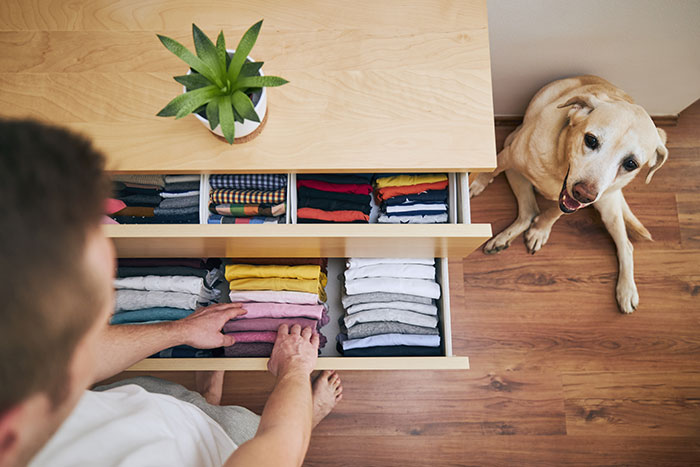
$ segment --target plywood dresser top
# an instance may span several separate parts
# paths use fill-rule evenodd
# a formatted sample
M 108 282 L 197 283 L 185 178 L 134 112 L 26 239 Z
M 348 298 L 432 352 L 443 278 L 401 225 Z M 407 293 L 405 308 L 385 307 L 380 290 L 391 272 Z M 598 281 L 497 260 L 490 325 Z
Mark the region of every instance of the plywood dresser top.
M 218 172 L 441 171 L 488 170 L 495 167 L 495 153 L 486 0 L 441 0 L 422 2 L 359 0 L 352 1 L 274 0 L 223 1 L 159 0 L 3 0 L 0 4 L 0 116 L 31 117 L 66 125 L 91 137 L 108 157 L 108 169 L 127 172 Z M 229 47 L 234 47 L 245 30 L 262 17 L 265 23 L 251 55 L 264 63 L 264 73 L 285 77 L 291 83 L 269 90 L 269 118 L 263 132 L 252 142 L 230 146 L 215 137 L 191 115 L 178 121 L 154 116 L 182 88 L 171 77 L 186 73 L 187 66 L 162 46 L 155 33 L 171 36 L 193 50 L 190 25 L 194 22 L 212 38 L 223 28 Z

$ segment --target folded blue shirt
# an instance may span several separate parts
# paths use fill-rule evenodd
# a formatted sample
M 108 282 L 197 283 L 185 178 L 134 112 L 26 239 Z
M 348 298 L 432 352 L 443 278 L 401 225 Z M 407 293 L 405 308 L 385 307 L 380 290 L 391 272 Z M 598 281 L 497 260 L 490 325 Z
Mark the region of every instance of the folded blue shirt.
M 184 318 L 194 311 L 190 309 L 183 309 L 164 307 L 156 307 L 116 313 L 111 317 L 110 324 L 123 324 L 140 323 L 152 321 L 172 321 Z

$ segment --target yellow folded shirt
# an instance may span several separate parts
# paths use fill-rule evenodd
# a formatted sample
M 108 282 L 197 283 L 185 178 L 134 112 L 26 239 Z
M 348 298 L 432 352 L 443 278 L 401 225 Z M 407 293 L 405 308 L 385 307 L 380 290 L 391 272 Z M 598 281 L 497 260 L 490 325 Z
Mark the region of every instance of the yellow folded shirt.
M 319 280 L 322 268 L 318 265 L 261 265 L 239 264 L 232 264 L 225 267 L 225 278 L 230 281 L 235 279 L 248 278 L 273 278 L 271 277 L 285 278 Z
M 402 175 L 383 177 L 375 179 L 374 186 L 379 189 L 387 187 L 417 185 L 427 183 L 434 183 L 448 180 L 447 174 L 416 174 L 414 175 Z
M 229 282 L 230 290 L 276 290 L 305 292 L 318 294 L 321 301 L 326 301 L 327 297 L 325 291 L 325 287 L 327 283 L 327 278 L 325 274 L 321 273 L 320 281 L 316 279 L 265 278 L 251 278 L 235 279 Z

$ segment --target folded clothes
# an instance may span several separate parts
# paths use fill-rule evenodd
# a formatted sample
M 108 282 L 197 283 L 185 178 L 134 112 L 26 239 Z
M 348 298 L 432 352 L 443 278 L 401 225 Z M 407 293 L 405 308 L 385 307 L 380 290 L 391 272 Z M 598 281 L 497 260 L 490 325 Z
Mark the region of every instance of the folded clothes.
M 418 184 L 419 185 L 393 186 L 378 189 L 374 192 L 380 200 L 385 200 L 396 196 L 419 193 L 429 190 L 443 190 L 447 188 L 448 184 L 447 180 L 439 182 Z
M 160 195 L 163 198 L 171 198 L 186 197 L 199 196 L 199 190 L 197 189 L 198 190 L 193 190 L 181 192 L 161 192 Z
M 134 310 L 157 307 L 168 307 L 194 310 L 199 305 L 199 295 L 179 292 L 148 291 L 121 289 L 115 290 L 115 310 L 118 312 L 124 310 Z
M 222 331 L 225 333 L 251 331 L 277 331 L 282 324 L 286 324 L 290 329 L 295 323 L 303 328 L 310 327 L 317 330 L 319 321 L 315 319 L 299 317 L 292 317 L 290 318 L 265 318 L 239 319 L 231 320 L 225 323 Z
M 110 320 L 110 324 L 122 324 L 137 323 L 153 321 L 172 321 L 181 319 L 190 315 L 195 310 L 178 308 L 162 307 L 153 307 L 151 308 L 139 309 L 132 311 L 123 311 L 113 314 Z
M 112 192 L 119 197 L 122 197 L 128 195 L 157 195 L 161 192 L 161 188 L 156 186 L 143 185 L 126 183 L 120 182 L 112 182 Z
M 356 268 L 380 264 L 412 264 L 435 265 L 435 258 L 362 258 L 354 257 L 346 259 L 346 268 Z
M 198 349 L 183 345 L 163 350 L 151 356 L 150 358 L 209 358 L 214 356 L 215 352 L 211 349 Z
M 199 224 L 199 216 L 198 212 L 193 214 L 179 215 L 163 215 L 151 217 L 123 216 L 113 216 L 114 220 L 121 224 Z
M 363 348 L 383 346 L 411 346 L 440 347 L 440 335 L 404 334 L 383 334 L 371 336 L 359 339 L 347 339 L 347 337 L 339 333 L 338 339 L 345 351 L 357 348 Z
M 345 193 L 368 195 L 372 192 L 372 188 L 370 184 L 349 184 L 331 183 L 315 180 L 297 180 L 297 187 L 306 187 L 318 190 Z
M 181 208 L 195 206 L 199 206 L 199 195 L 192 196 L 184 197 L 168 198 L 162 199 L 159 205 L 160 208 Z
M 350 314 L 373 309 L 384 309 L 389 308 L 394 309 L 411 311 L 423 314 L 436 316 L 438 310 L 436 305 L 411 302 L 396 301 L 394 302 L 387 302 L 367 303 L 357 304 L 346 308 L 346 313 Z
M 284 278 L 248 278 L 231 280 L 229 284 L 231 290 L 281 290 L 313 293 L 317 293 L 322 301 L 326 301 L 326 296 L 324 288 L 328 282 L 325 274 L 321 274 L 322 280 L 308 280 Z
M 268 191 L 254 190 L 218 189 L 212 190 L 210 194 L 210 201 L 214 204 L 279 204 L 284 202 L 286 198 L 286 188 L 283 187 L 277 190 Z
M 322 273 L 320 265 L 263 265 L 241 264 L 227 264 L 225 267 L 225 277 L 228 281 L 245 278 L 281 278 L 302 279 L 315 280 L 320 281 Z
M 427 279 L 434 280 L 436 275 L 435 267 L 433 265 L 413 264 L 409 263 L 405 264 L 389 263 L 382 264 L 380 263 L 361 267 L 356 267 L 348 268 L 344 273 L 345 279 L 349 280 L 372 277 L 387 277 L 404 278 Z
M 297 317 L 308 318 L 323 321 L 323 315 L 326 310 L 325 305 L 306 305 L 279 303 L 242 302 L 241 306 L 247 313 L 238 317 L 237 320 L 246 320 L 260 318 L 299 318 Z
M 298 208 L 312 208 L 327 211 L 360 211 L 369 216 L 371 209 L 371 205 L 369 203 L 360 204 L 351 202 L 332 199 L 318 198 L 299 198 L 297 204 Z
M 346 309 L 357 304 L 372 303 L 379 303 L 400 301 L 401 302 L 409 302 L 425 304 L 433 304 L 433 299 L 426 297 L 404 294 L 380 292 L 371 292 L 352 295 L 342 294 L 341 299 L 344 308 Z
M 224 357 L 270 357 L 274 344 L 270 343 L 237 343 L 231 346 L 224 347 Z
M 217 258 L 210 258 L 206 259 L 200 258 L 119 258 L 117 261 L 119 267 L 160 267 L 171 266 L 186 267 L 194 269 L 211 269 L 216 268 L 221 265 L 221 260 Z M 167 275 L 190 275 L 188 274 L 179 274 L 173 273 Z M 162 275 L 160 274 L 148 273 L 143 275 Z
M 194 174 L 189 175 L 167 175 L 163 178 L 165 183 L 171 183 L 191 182 L 195 181 L 199 182 L 202 176 Z
M 114 213 L 115 216 L 125 216 L 150 217 L 154 217 L 154 207 L 138 206 L 128 206 Z
M 211 188 L 216 189 L 228 188 L 235 189 L 276 190 L 286 186 L 288 177 L 286 174 L 222 174 L 220 175 L 211 175 L 209 181 Z
M 293 304 L 304 304 L 315 305 L 319 303 L 319 298 L 318 293 L 313 293 L 289 291 L 261 290 L 256 291 L 242 290 L 232 290 L 229 295 L 231 302 L 273 302 Z
M 448 192 L 445 188 L 444 190 L 430 190 L 412 194 L 394 196 L 384 200 L 384 205 L 388 206 L 391 205 L 398 205 L 414 203 L 435 203 L 446 202 L 448 199 Z
M 369 194 L 357 194 L 328 191 L 324 191 L 302 186 L 297 188 L 297 198 L 300 199 L 310 198 L 315 199 L 330 199 L 354 203 L 360 205 L 370 205 L 371 197 Z
M 444 212 L 447 212 L 447 206 L 445 203 L 441 203 L 425 204 L 416 203 L 414 204 L 406 204 L 387 206 L 384 209 L 387 214 L 401 213 L 405 213 L 417 211 L 433 212 L 437 214 Z
M 385 214 L 381 214 L 378 219 L 378 223 L 395 224 L 427 224 L 446 223 L 448 220 L 448 213 L 432 215 L 434 214 L 428 214 L 424 211 L 419 212 L 415 212 L 415 215 L 408 215 L 412 213 L 404 213 L 407 215 L 401 215 L 389 216 Z
M 178 193 L 191 191 L 200 189 L 200 180 L 194 181 L 187 181 L 170 183 L 166 181 L 166 184 L 164 190 L 165 192 L 174 193 Z
M 379 321 L 389 321 L 400 322 L 425 327 L 436 327 L 438 323 L 437 317 L 413 312 L 409 311 L 392 309 L 377 309 L 358 312 L 344 317 L 345 326 L 349 328 L 358 323 L 363 323 Z
M 154 208 L 154 216 L 184 216 L 199 213 L 199 206 L 194 206 L 174 208 L 164 208 L 160 206 Z
M 162 188 L 165 184 L 165 181 L 163 175 L 142 175 L 138 174 L 134 175 L 128 174 L 117 174 L 111 176 L 112 181 L 119 182 L 133 183 L 137 184 L 158 186 Z
M 349 222 L 356 221 L 369 222 L 369 215 L 361 211 L 350 211 L 346 210 L 336 211 L 324 211 L 319 209 L 309 208 L 301 208 L 297 210 L 297 217 L 300 219 L 311 219 L 338 222 Z
M 325 273 L 326 271 L 328 263 L 328 258 L 234 258 L 230 260 L 230 264 L 241 264 L 264 265 L 319 265 Z
M 346 293 L 349 295 L 372 292 L 384 292 L 408 294 L 417 295 L 436 299 L 440 297 L 440 285 L 431 280 L 421 279 L 375 277 L 373 278 L 364 278 L 348 280 L 345 283 Z
M 296 176 L 297 180 L 314 180 L 335 183 L 345 184 L 349 183 L 358 184 L 367 184 L 371 182 L 374 176 L 372 173 L 344 173 L 342 174 L 299 174 Z
M 150 195 L 140 194 L 134 194 L 130 195 L 120 196 L 119 199 L 124 202 L 128 206 L 149 206 L 153 207 L 158 206 L 162 198 L 159 194 Z
M 276 331 L 246 331 L 244 332 L 227 332 L 226 334 L 235 338 L 235 342 L 239 343 L 264 342 L 273 343 L 276 341 L 277 333 Z
M 447 182 L 448 178 L 446 174 L 401 174 L 403 175 L 387 176 L 378 176 L 374 181 L 375 187 L 379 189 L 389 187 L 417 185 L 440 182 Z
M 217 214 L 210 214 L 207 223 L 210 224 L 277 224 L 281 222 L 282 218 L 278 217 L 263 217 L 259 216 L 251 217 L 238 217 L 224 216 Z
M 119 278 L 115 279 L 113 284 L 116 289 L 148 290 L 157 291 L 162 291 L 181 292 L 193 294 L 199 294 L 204 284 L 204 278 L 193 276 L 177 276 L 147 275 L 133 277 Z
M 439 330 L 435 327 L 430 328 L 418 326 L 397 322 L 379 321 L 381 322 L 374 322 L 360 323 L 356 324 L 351 327 L 346 329 L 346 333 L 350 339 L 360 339 L 371 336 L 382 334 L 412 334 L 439 335 Z
M 443 355 L 441 347 L 407 346 L 379 346 L 375 347 L 358 348 L 340 352 L 346 357 L 390 357 L 413 356 L 439 356 Z
M 327 220 L 308 218 L 298 218 L 297 224 L 334 224 L 341 223 L 348 224 L 352 223 L 359 224 L 366 224 L 369 222 L 366 220 L 340 221 L 332 220 Z
M 209 208 L 212 213 L 227 216 L 243 217 L 262 216 L 268 216 L 268 217 L 285 215 L 286 205 L 285 203 L 275 205 L 265 204 L 212 204 Z
M 107 198 L 104 203 L 104 210 L 105 214 L 112 214 L 118 212 L 127 207 L 125 203 L 121 200 L 113 198 Z

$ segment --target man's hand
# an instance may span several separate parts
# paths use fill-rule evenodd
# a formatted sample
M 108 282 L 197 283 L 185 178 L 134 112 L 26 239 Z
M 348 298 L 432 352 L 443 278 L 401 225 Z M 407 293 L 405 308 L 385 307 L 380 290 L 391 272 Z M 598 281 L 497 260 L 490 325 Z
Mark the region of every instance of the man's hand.
M 269 371 L 276 376 L 282 376 L 290 372 L 299 371 L 308 375 L 313 371 L 318 357 L 319 337 L 318 333 L 314 333 L 311 327 L 307 327 L 302 330 L 300 325 L 296 324 L 289 328 L 284 324 L 279 327 L 277 336 L 268 365 Z
M 178 321 L 172 322 L 173 326 L 177 326 L 182 342 L 186 345 L 197 348 L 204 349 L 229 346 L 234 344 L 235 340 L 233 336 L 229 336 L 221 333 L 222 328 L 226 322 L 234 318 L 245 314 L 246 312 L 239 303 L 227 303 L 225 304 L 218 304 L 203 308 L 197 310 L 187 317 Z

